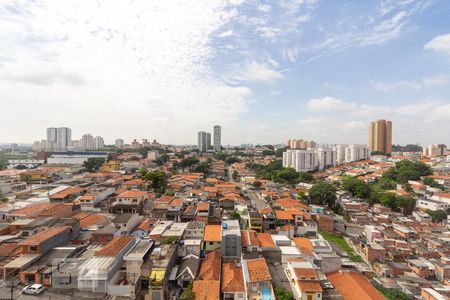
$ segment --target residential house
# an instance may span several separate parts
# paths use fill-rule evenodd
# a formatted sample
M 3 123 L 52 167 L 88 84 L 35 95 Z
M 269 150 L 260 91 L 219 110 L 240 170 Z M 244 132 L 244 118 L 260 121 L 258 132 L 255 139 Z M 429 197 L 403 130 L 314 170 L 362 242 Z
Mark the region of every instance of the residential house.
M 250 259 L 242 261 L 242 266 L 244 278 L 247 288 L 247 292 L 249 299 L 260 300 L 275 300 L 273 288 L 271 283 L 272 279 L 265 258 L 258 258 L 256 259 Z
M 206 225 L 205 227 L 203 241 L 203 249 L 206 251 L 210 251 L 221 247 L 222 237 L 222 226 L 220 225 Z

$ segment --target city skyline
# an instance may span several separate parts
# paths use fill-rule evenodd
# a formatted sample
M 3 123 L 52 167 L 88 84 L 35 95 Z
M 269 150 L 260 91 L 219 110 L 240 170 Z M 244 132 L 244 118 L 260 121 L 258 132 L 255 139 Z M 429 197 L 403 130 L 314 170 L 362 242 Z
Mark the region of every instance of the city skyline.
M 380 118 L 392 120 L 395 124 L 393 135 L 395 144 L 418 143 L 422 145 L 437 143 L 449 144 L 450 118 L 449 80 L 450 44 L 449 19 L 450 5 L 449 1 L 384 1 L 369 3 L 345 1 L 342 5 L 320 1 L 277 2 L 213 1 L 190 3 L 153 3 L 124 1 L 76 2 L 59 3 L 53 0 L 17 4 L 8 0 L 0 4 L 0 16 L 4 30 L 0 34 L 3 41 L 0 51 L 0 97 L 7 113 L 3 116 L 5 124 L 16 124 L 19 115 L 22 126 L 13 126 L 0 132 L 0 142 L 33 142 L 43 129 L 56 124 L 72 128 L 76 137 L 95 129 L 109 142 L 119 137 L 130 140 L 137 136 L 149 136 L 168 144 L 191 144 L 193 133 L 211 123 L 219 123 L 227 128 L 222 137 L 228 144 L 253 143 L 278 143 L 292 136 L 334 143 L 366 143 L 366 124 L 371 120 Z M 124 123 L 114 119 L 125 120 L 131 116 L 141 121 Z

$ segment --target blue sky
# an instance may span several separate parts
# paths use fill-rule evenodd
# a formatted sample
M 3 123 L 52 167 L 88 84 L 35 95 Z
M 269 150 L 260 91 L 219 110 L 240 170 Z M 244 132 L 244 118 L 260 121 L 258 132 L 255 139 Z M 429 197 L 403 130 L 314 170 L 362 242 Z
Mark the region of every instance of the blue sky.
M 450 2 L 442 0 L 345 1 L 306 0 L 255 1 L 235 0 L 176 1 L 98 0 L 63 1 L 51 0 L 29 1 L 5 0 L 0 5 L 0 50 L 0 97 L 8 130 L 0 130 L 0 142 L 29 142 L 44 138 L 45 128 L 51 126 L 67 126 L 72 128 L 74 139 L 85 133 L 101 135 L 110 143 L 116 138 L 154 138 L 167 143 L 195 143 L 197 130 L 211 130 L 215 123 L 222 124 L 224 144 L 257 143 L 280 143 L 289 138 L 306 138 L 325 143 L 367 143 L 367 122 L 380 118 L 393 120 L 394 143 L 418 143 L 425 145 L 432 143 L 450 143 Z

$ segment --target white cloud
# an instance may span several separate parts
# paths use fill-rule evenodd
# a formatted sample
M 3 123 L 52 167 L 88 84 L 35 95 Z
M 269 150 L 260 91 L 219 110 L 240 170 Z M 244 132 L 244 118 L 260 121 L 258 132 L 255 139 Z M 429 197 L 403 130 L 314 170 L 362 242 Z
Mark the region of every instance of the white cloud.
M 195 132 L 213 122 L 227 122 L 238 119 L 246 110 L 252 93 L 249 88 L 239 85 L 231 86 L 216 78 L 220 77 L 212 71 L 209 62 L 218 53 L 211 40 L 234 16 L 227 1 L 218 0 L 198 1 L 188 3 L 184 1 L 140 1 L 110 0 L 98 1 L 82 0 L 69 2 L 54 0 L 30 1 L 19 4 L 12 0 L 0 3 L 0 65 L 0 95 L 2 106 L 8 108 L 3 121 L 15 125 L 17 115 L 21 115 L 23 127 L 17 126 L 6 132 L 1 130 L 0 140 L 11 140 L 20 136 L 28 140 L 44 138 L 44 127 L 68 125 L 74 129 L 74 138 L 86 132 L 94 132 L 104 136 L 108 142 L 119 136 L 126 138 L 137 137 L 160 138 L 167 142 L 195 143 Z M 260 77 L 269 80 L 283 77 L 277 72 L 251 63 L 250 70 Z M 223 37 L 232 34 L 232 30 L 223 32 Z M 17 12 L 11 13 L 13 7 Z
M 229 31 L 225 31 L 217 35 L 218 37 L 222 38 L 229 37 L 233 35 L 233 30 L 227 30 Z
M 261 5 L 257 5 L 259 6 L 257 7 L 259 11 L 266 13 L 269 13 L 271 10 L 271 6 L 267 4 L 259 4 Z
M 310 99 L 307 104 L 308 110 L 311 111 L 319 111 L 340 110 L 345 110 L 354 109 L 356 106 L 356 104 L 339 99 L 327 96 L 325 96 L 327 97 Z
M 280 72 L 276 70 L 266 63 L 261 63 L 254 61 L 249 61 L 244 64 L 240 64 L 232 66 L 225 77 L 228 81 L 237 82 L 272 82 L 278 79 L 284 78 L 284 75 Z
M 379 82 L 373 81 L 372 84 L 377 90 L 385 92 L 389 92 L 393 90 L 403 88 L 408 89 L 419 90 L 424 88 L 428 88 L 432 87 L 445 85 L 448 84 L 448 76 L 443 74 L 438 74 L 431 76 L 422 78 L 420 81 L 408 81 L 386 82 Z
M 448 55 L 450 55 L 450 34 L 443 34 L 445 35 L 441 35 L 434 37 L 429 43 L 425 44 L 424 49 L 428 50 L 432 50 Z
M 364 129 L 367 125 L 367 124 L 361 121 L 349 121 L 343 125 L 344 128 L 348 130 L 355 130 Z

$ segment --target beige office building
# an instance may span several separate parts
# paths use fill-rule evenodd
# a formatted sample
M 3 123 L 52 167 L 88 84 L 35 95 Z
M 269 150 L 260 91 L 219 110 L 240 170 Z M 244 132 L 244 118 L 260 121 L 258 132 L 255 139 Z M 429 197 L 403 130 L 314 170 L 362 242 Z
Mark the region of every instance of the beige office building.
M 377 120 L 369 123 L 369 130 L 368 137 L 369 147 L 371 152 L 377 151 L 378 152 L 382 152 L 386 154 L 391 154 L 392 150 L 392 122 L 385 120 Z

